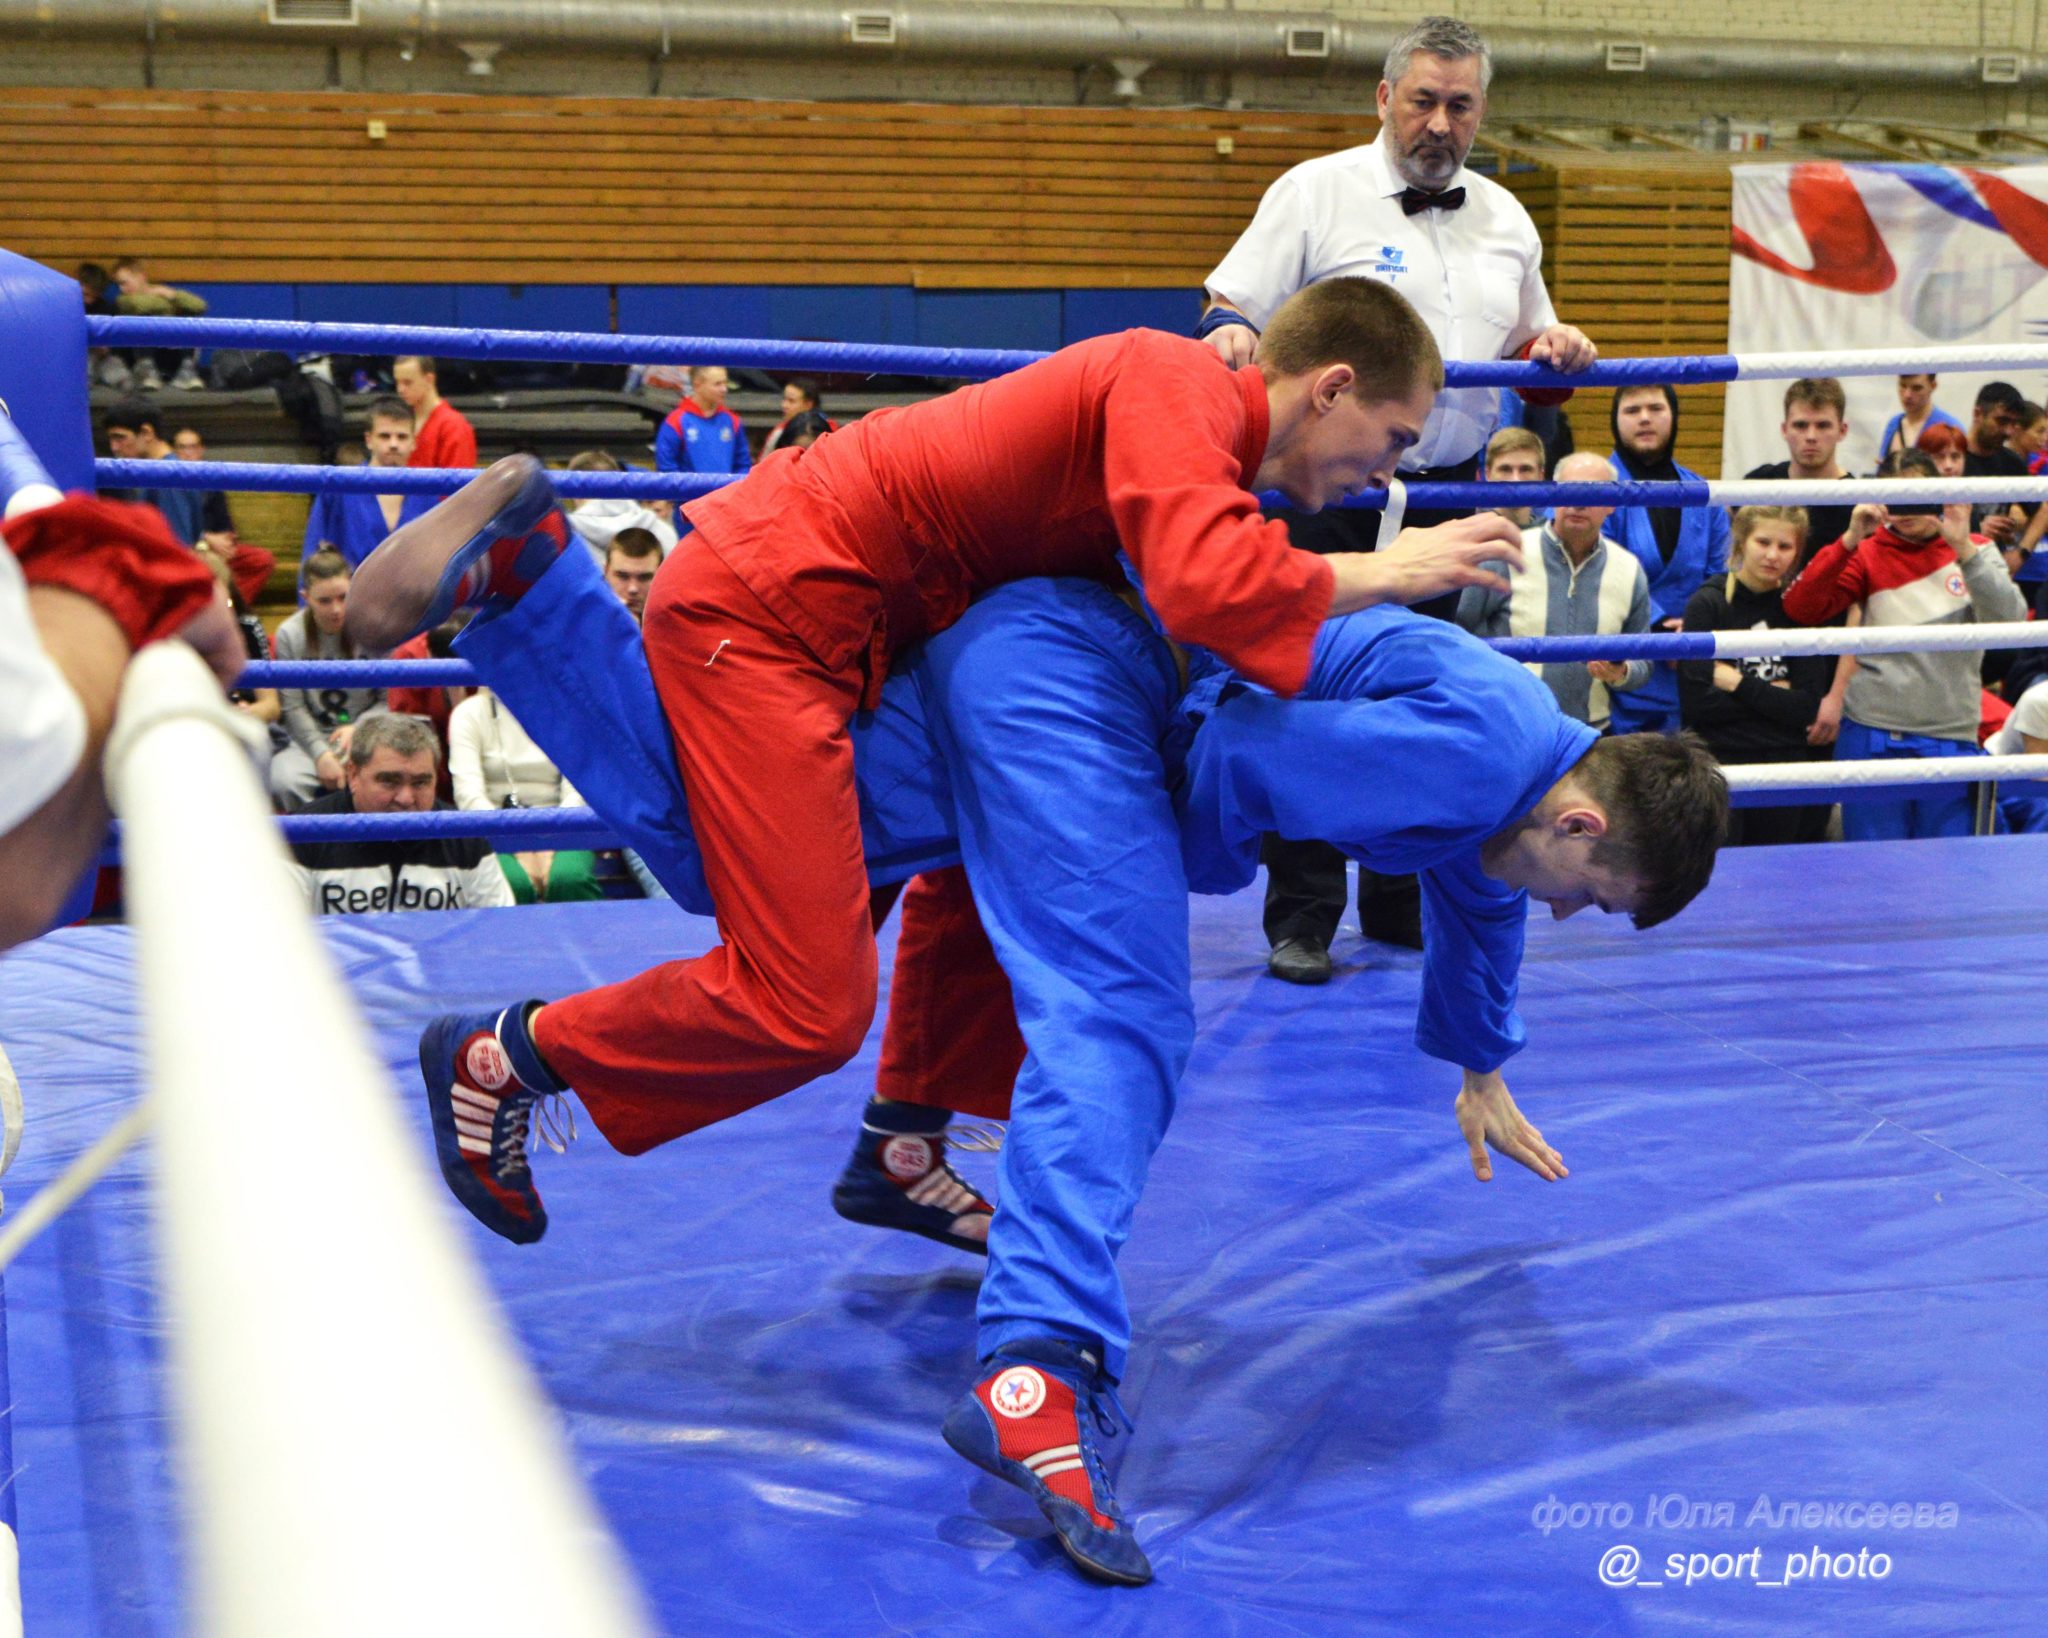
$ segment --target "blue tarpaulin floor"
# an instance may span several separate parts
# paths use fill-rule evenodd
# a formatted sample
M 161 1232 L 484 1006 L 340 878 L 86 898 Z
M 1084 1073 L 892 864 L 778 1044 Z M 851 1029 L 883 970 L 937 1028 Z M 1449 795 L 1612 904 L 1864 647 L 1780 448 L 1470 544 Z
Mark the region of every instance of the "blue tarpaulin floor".
M 827 1205 L 873 1062 L 634 1162 L 589 1137 L 539 1170 L 554 1226 L 537 1248 L 500 1244 L 448 1205 L 485 1265 L 653 1604 L 674 1633 L 1168 1633 L 1173 1634 L 1827 1632 L 2012 1634 L 2048 1631 L 2048 1111 L 2043 1064 L 2048 838 L 1732 853 L 1706 900 L 1647 935 L 1597 916 L 1533 927 L 1523 997 L 1533 1045 L 1510 1069 L 1516 1096 L 1573 1168 L 1554 1186 L 1501 1162 L 1492 1185 L 1474 1183 L 1449 1111 L 1456 1077 L 1409 1047 L 1417 958 L 1341 942 L 1338 980 L 1316 992 L 1265 979 L 1253 896 L 1196 905 L 1199 1049 L 1124 1261 L 1138 1322 L 1120 1492 L 1159 1573 L 1152 1588 L 1110 1592 L 1077 1579 L 1028 1501 L 953 1457 L 936 1426 L 970 1372 L 976 1265 L 925 1242 L 842 1224 Z M 132 1159 L 30 1249 L 6 1278 L 27 1629 L 38 1636 L 177 1634 L 187 1621 L 142 1159 Z M 430 1150 L 412 1059 L 417 1026 L 434 1011 L 580 987 L 704 945 L 710 926 L 655 904 L 377 917 L 326 925 Z M 142 1073 L 123 929 L 65 932 L 0 961 L 0 1028 L 30 1100 L 29 1135 L 6 1194 L 18 1205 L 119 1114 Z M 347 1200 L 348 1184 L 299 1154 L 309 1211 Z M 218 974 L 231 1028 L 236 972 Z

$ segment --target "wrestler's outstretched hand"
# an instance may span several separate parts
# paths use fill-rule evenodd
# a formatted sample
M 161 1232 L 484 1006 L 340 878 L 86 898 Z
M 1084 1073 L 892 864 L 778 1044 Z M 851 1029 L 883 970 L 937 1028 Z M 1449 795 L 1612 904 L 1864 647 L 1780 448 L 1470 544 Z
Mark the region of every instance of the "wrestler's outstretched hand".
M 1541 1132 L 1524 1118 L 1515 1103 L 1500 1072 L 1467 1072 L 1453 1111 L 1467 1143 L 1475 1176 L 1480 1182 L 1491 1180 L 1492 1169 L 1487 1150 L 1489 1146 L 1552 1182 L 1569 1175 L 1560 1155 L 1544 1141 Z
M 1489 565 L 1503 563 L 1515 571 L 1524 567 L 1520 532 L 1502 516 L 1488 513 L 1431 527 L 1402 529 L 1391 546 L 1371 553 L 1338 553 L 1327 557 L 1337 578 L 1333 615 L 1383 603 L 1411 604 L 1475 585 L 1502 592 L 1510 590 L 1507 580 Z

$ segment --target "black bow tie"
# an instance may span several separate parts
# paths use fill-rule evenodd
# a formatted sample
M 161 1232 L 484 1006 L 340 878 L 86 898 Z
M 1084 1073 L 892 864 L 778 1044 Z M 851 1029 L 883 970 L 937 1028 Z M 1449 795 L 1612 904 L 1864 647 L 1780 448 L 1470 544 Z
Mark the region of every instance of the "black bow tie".
M 1404 189 L 1398 196 L 1405 215 L 1412 216 L 1426 209 L 1458 210 L 1466 202 L 1466 190 L 1461 187 L 1431 193 L 1411 186 Z

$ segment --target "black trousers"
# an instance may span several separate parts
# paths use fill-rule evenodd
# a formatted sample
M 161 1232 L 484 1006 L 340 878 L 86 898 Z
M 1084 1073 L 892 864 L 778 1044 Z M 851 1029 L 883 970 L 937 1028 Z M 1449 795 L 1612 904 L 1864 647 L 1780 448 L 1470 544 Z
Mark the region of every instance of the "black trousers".
M 1319 840 L 1296 841 L 1269 834 L 1262 843 L 1261 857 L 1269 872 L 1263 924 L 1270 946 L 1303 937 L 1327 947 L 1335 938 L 1347 901 L 1345 856 L 1336 848 Z M 1361 925 L 1368 936 L 1410 940 L 1420 926 L 1420 886 L 1414 876 L 1390 876 L 1359 868 L 1359 910 Z M 1313 515 L 1272 508 L 1272 515 L 1285 519 L 1294 545 L 1323 554 L 1375 550 L 1383 514 L 1373 511 L 1333 508 Z M 1462 482 L 1475 480 L 1480 459 L 1476 456 L 1460 464 L 1403 475 L 1405 482 Z M 1409 509 L 1403 526 L 1428 527 L 1472 514 L 1474 509 Z M 1414 605 L 1416 612 L 1447 620 L 1454 619 L 1459 595 L 1454 593 Z

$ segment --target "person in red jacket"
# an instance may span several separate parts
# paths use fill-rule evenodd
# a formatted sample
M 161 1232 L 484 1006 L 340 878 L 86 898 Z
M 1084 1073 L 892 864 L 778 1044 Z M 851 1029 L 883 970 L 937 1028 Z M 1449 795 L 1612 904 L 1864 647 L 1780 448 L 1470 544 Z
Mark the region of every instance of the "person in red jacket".
M 394 360 L 393 376 L 397 394 L 414 413 L 414 445 L 406 465 L 415 468 L 474 468 L 479 457 L 475 432 L 470 422 L 438 394 L 436 362 L 431 356 L 407 355 Z
M 1520 563 L 1517 532 L 1493 515 L 1412 532 L 1385 553 L 1316 555 L 1292 547 L 1285 524 L 1261 517 L 1255 491 L 1276 488 L 1308 512 L 1383 482 L 1418 436 L 1444 375 L 1433 340 L 1404 298 L 1372 280 L 1333 279 L 1295 295 L 1266 329 L 1257 364 L 1233 371 L 1198 342 L 1141 329 L 1080 343 L 1015 373 L 916 406 L 882 411 L 687 507 L 693 531 L 662 566 L 643 625 L 654 688 L 668 720 L 724 942 L 707 954 L 564 1000 L 434 1021 L 420 1052 L 437 1125 L 460 1139 L 471 1177 L 456 1189 L 477 1217 L 510 1239 L 538 1239 L 546 1221 L 523 1154 L 529 1115 L 538 1098 L 573 1087 L 612 1146 L 632 1155 L 785 1092 L 845 1063 L 873 1019 L 878 969 L 847 720 L 876 701 L 894 651 L 957 620 L 975 594 L 1011 580 L 1053 574 L 1119 581 L 1121 553 L 1170 637 L 1209 649 L 1249 678 L 1286 695 L 1303 686 L 1317 629 L 1331 615 L 1498 581 L 1483 559 Z M 396 536 L 362 566 L 349 609 L 350 632 L 367 648 L 385 649 L 468 604 L 486 621 L 541 580 L 568 536 L 538 464 L 512 457 Z

